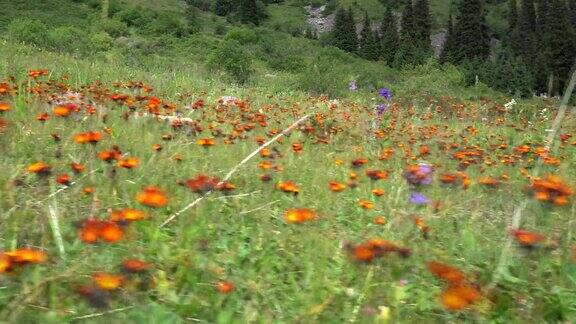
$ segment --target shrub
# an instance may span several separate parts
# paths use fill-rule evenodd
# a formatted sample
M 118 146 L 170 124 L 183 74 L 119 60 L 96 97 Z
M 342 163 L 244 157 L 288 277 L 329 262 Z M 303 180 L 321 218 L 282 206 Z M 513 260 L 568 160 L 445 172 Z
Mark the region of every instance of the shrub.
M 97 31 L 103 31 L 115 38 L 128 35 L 128 28 L 127 24 L 121 21 L 114 19 L 98 19 L 94 26 Z
M 92 35 L 90 39 L 90 48 L 96 51 L 106 51 L 111 49 L 113 45 L 114 40 L 110 35 L 105 32 L 100 32 Z
M 69 26 L 64 26 L 62 27 L 58 27 L 49 31 L 47 37 L 47 45 L 52 48 L 59 51 L 67 52 L 78 51 L 82 51 L 86 49 L 87 42 L 83 35 L 85 34 L 79 29 L 75 27 Z
M 251 66 L 252 64 L 251 59 L 242 48 L 240 43 L 235 40 L 228 39 L 220 43 L 218 47 L 216 48 L 208 55 L 207 64 L 212 70 L 221 70 L 225 72 L 237 82 L 240 84 L 246 83 L 253 71 Z
M 188 35 L 188 30 L 187 25 L 183 19 L 175 13 L 167 12 L 160 12 L 157 16 L 148 27 L 149 31 L 150 32 L 157 35 L 170 35 L 178 37 L 183 37 Z
M 231 28 L 223 39 L 227 40 L 231 40 L 236 41 L 242 45 L 251 44 L 255 44 L 259 42 L 260 38 L 256 32 L 252 29 L 246 28 Z
M 14 40 L 30 44 L 41 45 L 45 44 L 47 33 L 47 28 L 45 24 L 38 20 L 32 19 L 16 19 L 11 22 L 8 26 L 7 31 L 9 37 Z

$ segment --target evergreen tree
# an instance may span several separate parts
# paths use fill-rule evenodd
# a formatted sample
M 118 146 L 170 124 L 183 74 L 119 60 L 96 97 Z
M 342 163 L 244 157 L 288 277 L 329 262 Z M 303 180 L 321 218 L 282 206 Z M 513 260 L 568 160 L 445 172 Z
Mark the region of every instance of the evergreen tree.
M 336 13 L 334 25 L 332 32 L 332 45 L 341 49 L 348 52 L 356 52 L 358 49 L 358 41 L 356 31 L 356 25 L 351 11 L 340 8 Z
M 574 32 L 570 25 L 568 15 L 565 4 L 563 0 L 549 0 L 547 16 L 545 22 L 546 29 L 544 30 L 545 52 L 548 56 L 546 60 L 549 71 L 549 75 L 548 82 L 549 86 L 548 93 L 551 95 L 557 95 L 563 92 L 571 70 L 576 62 L 574 53 L 576 52 L 574 41 Z
M 530 30 L 534 32 L 536 29 L 536 16 L 534 0 L 522 0 L 521 12 L 521 16 L 526 20 L 526 23 Z
M 233 4 L 231 0 L 217 0 L 215 1 L 213 10 L 216 15 L 222 16 L 226 16 L 232 12 L 233 10 Z
M 414 12 L 414 8 L 411 4 L 407 4 L 403 12 L 401 24 L 400 43 L 394 59 L 394 67 L 401 67 L 407 64 L 420 64 L 424 62 L 425 56 L 419 31 L 417 27 Z
M 517 1 L 515 0 L 509 0 L 508 3 L 508 20 L 509 24 L 508 31 L 508 35 L 509 35 L 513 32 L 516 27 L 518 18 L 517 5 Z
M 367 12 L 365 14 L 363 28 L 361 34 L 359 53 L 361 57 L 371 60 L 378 60 L 381 55 L 381 45 L 377 33 L 372 30 L 371 20 L 370 19 Z
M 548 89 L 548 80 L 550 73 L 549 65 L 547 61 L 551 55 L 549 53 L 549 48 L 546 39 L 549 32 L 547 20 L 549 16 L 549 9 L 548 0 L 538 0 L 538 11 L 536 23 L 537 47 L 538 51 L 536 55 L 536 61 L 534 73 L 535 81 L 535 88 L 538 93 L 547 93 Z
M 576 29 L 576 0 L 569 0 L 569 4 L 568 5 L 569 7 L 570 17 L 573 29 Z
M 452 61 L 450 54 L 451 53 L 455 50 L 454 47 L 455 38 L 454 35 L 454 29 L 453 24 L 452 17 L 453 16 L 449 15 L 446 30 L 446 37 L 440 57 L 440 61 L 443 63 Z
M 381 28 L 382 59 L 383 58 L 389 66 L 393 63 L 399 44 L 398 25 L 395 17 L 393 14 L 392 9 L 387 8 L 382 19 Z
M 533 14 L 534 4 L 531 0 L 524 0 L 522 9 L 520 15 L 516 21 L 516 25 L 509 36 L 509 45 L 514 55 L 523 58 L 527 64 L 534 66 L 536 58 L 537 48 L 537 43 L 535 29 L 536 31 L 536 25 L 535 18 L 531 16 Z M 527 2 L 529 7 L 527 8 Z
M 484 60 L 490 55 L 490 39 L 481 0 L 462 0 L 459 6 L 458 18 L 454 27 L 453 40 L 453 44 L 446 55 L 453 63 L 460 63 L 466 60 L 479 59 Z
M 261 21 L 261 16 L 260 12 L 261 10 L 258 6 L 256 0 L 238 0 L 237 9 L 238 18 L 242 23 L 249 24 L 251 23 L 255 25 L 259 25 Z
M 429 2 L 428 0 L 417 0 L 414 6 L 413 12 L 414 18 L 415 27 L 417 28 L 418 38 L 419 42 L 421 42 L 423 47 L 430 47 L 430 40 L 432 24 L 432 18 L 430 13 Z

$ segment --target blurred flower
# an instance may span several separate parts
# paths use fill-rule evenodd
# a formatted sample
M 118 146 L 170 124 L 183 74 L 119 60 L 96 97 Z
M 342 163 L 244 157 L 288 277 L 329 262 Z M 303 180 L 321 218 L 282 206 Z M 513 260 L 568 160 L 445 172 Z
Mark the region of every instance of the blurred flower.
M 379 91 L 379 95 L 389 101 L 390 100 L 392 99 L 392 94 L 390 90 L 391 89 L 385 88 L 381 88 Z
M 427 185 L 431 184 L 432 180 L 432 176 L 433 170 L 432 166 L 422 163 L 417 165 L 412 165 L 408 167 L 404 174 L 404 176 L 409 183 L 416 186 L 421 185 Z
M 421 193 L 417 192 L 411 192 L 409 202 L 410 200 L 410 203 L 418 205 L 424 205 L 429 203 L 429 201 L 427 197 Z
M 357 84 L 358 83 L 354 80 L 349 83 L 349 87 L 348 85 L 350 91 L 357 91 L 358 87 Z
M 376 111 L 378 115 L 382 115 L 384 113 L 388 110 L 389 106 L 388 104 L 379 104 L 377 105 L 376 106 Z

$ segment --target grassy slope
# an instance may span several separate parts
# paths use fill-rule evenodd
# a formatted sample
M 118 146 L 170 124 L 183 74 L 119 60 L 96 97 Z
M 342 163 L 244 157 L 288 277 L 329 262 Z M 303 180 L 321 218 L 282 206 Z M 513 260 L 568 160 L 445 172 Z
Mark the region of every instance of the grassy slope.
M 392 320 L 399 322 L 561 320 L 574 321 L 576 267 L 570 259 L 570 247 L 574 245 L 574 205 L 552 209 L 530 201 L 522 227 L 538 231 L 558 242 L 557 249 L 525 251 L 513 246 L 509 269 L 498 288 L 474 310 L 460 314 L 443 311 L 437 300 L 443 285 L 425 270 L 425 260 L 438 259 L 459 267 L 482 285 L 489 282 L 506 235 L 506 230 L 514 205 L 525 198 L 523 188 L 528 182 L 518 170 L 529 163 L 521 159 L 517 165 L 473 165 L 466 171 L 475 182 L 467 191 L 435 184 L 423 191 L 431 198 L 443 201 L 441 211 L 411 206 L 405 202 L 409 189 L 401 175 L 406 164 L 421 160 L 439 164 L 437 173 L 457 170 L 457 163 L 441 144 L 455 142 L 470 146 L 478 145 L 498 162 L 517 145 L 526 143 L 541 144 L 549 122 L 538 116 L 543 101 L 521 102 L 512 113 L 502 116 L 493 111 L 494 102 L 503 103 L 509 99 L 484 89 L 461 88 L 456 71 L 431 65 L 399 74 L 336 51 L 339 73 L 306 76 L 313 82 L 320 77 L 341 79 L 339 87 L 365 70 L 393 88 L 398 105 L 382 124 L 388 135 L 383 139 L 371 141 L 365 131 L 371 120 L 372 93 L 364 91 L 349 95 L 334 111 L 297 89 L 302 74 L 273 71 L 265 60 L 258 61 L 256 78 L 245 88 L 233 86 L 203 68 L 203 47 L 219 42 L 219 36 L 195 36 L 170 43 L 157 53 L 129 55 L 117 49 L 82 60 L 0 40 L 0 80 L 10 75 L 23 82 L 27 68 L 50 68 L 55 79 L 66 74 L 73 89 L 100 79 L 108 89 L 116 81 L 141 80 L 155 88 L 154 94 L 174 103 L 186 114 L 198 119 L 205 129 L 218 118 L 212 106 L 221 95 L 233 95 L 250 100 L 253 111 L 263 109 L 270 118 L 268 129 L 258 127 L 234 145 L 224 145 L 220 138 L 215 147 L 206 150 L 195 145 L 195 138 L 151 120 L 122 120 L 123 107 L 110 111 L 106 124 L 95 115 L 80 122 L 52 117 L 43 127 L 33 116 L 50 108 L 46 101 L 21 92 L 18 96 L 3 98 L 17 107 L 3 116 L 13 124 L 0 139 L 0 146 L 5 153 L 0 160 L 0 212 L 2 216 L 0 250 L 29 245 L 47 248 L 51 262 L 0 279 L 0 316 L 14 315 L 21 322 L 61 320 L 96 312 L 71 291 L 75 285 L 88 283 L 93 271 L 116 271 L 123 258 L 136 256 L 154 263 L 148 291 L 130 285 L 114 295 L 112 307 L 135 306 L 127 310 L 100 318 L 104 321 L 149 321 L 176 322 L 194 319 L 210 322 L 259 321 L 339 322 L 356 318 L 367 323 L 373 320 L 371 313 L 380 306 L 390 307 Z M 208 199 L 180 217 L 165 230 L 155 227 L 171 214 L 197 197 L 174 182 L 203 173 L 221 176 L 256 147 L 255 138 L 271 129 L 284 127 L 295 118 L 291 107 L 297 107 L 296 116 L 309 111 L 325 113 L 327 122 L 343 128 L 328 145 L 317 145 L 314 139 L 298 131 L 276 146 L 285 156 L 273 162 L 285 167 L 282 172 L 260 170 L 258 156 L 231 180 L 238 186 L 236 193 L 253 193 L 248 198 Z M 140 207 L 133 199 L 137 191 L 152 183 L 168 190 L 171 200 L 169 207 L 151 211 L 151 219 L 131 226 L 127 239 L 119 244 L 90 246 L 80 243 L 73 223 L 91 215 L 105 217 L 109 208 Z M 66 172 L 72 159 L 98 171 L 56 197 L 68 260 L 60 261 L 46 218 L 47 206 L 42 200 L 50 189 L 25 172 L 26 165 L 41 159 L 55 166 L 54 174 Z M 113 130 L 94 151 L 118 144 L 125 153 L 140 157 L 142 165 L 134 171 L 119 170 L 116 182 L 108 178 L 109 165 L 97 160 L 92 149 L 71 142 L 73 133 L 109 127 Z M 393 256 L 368 266 L 351 263 L 342 248 L 343 242 L 358 242 L 375 236 L 389 239 L 414 249 L 412 258 L 403 260 Z M 320 220 L 301 226 L 284 224 L 281 214 L 288 208 L 303 206 L 319 210 Z M 547 166 L 544 171 L 560 174 L 574 185 L 575 146 L 566 146 L 557 154 L 564 159 L 559 167 Z M 361 170 L 352 170 L 347 165 L 358 156 L 370 158 L 369 168 L 390 170 L 390 179 L 372 183 Z M 274 44 L 294 47 L 296 53 L 322 51 L 317 43 L 268 32 Z M 328 180 L 347 181 L 351 170 L 360 176 L 360 186 L 336 195 L 327 189 Z M 498 189 L 490 190 L 476 183 L 482 175 L 500 176 L 504 172 L 511 178 Z M 272 189 L 280 180 L 295 180 L 302 192 L 296 197 Z M 425 218 L 432 231 L 428 241 L 420 235 L 410 215 L 416 213 Z M 220 278 L 233 281 L 238 289 L 229 296 L 218 295 L 213 286 Z M 432 156 L 405 158 L 402 145 L 416 152 L 421 144 L 431 147 Z M 183 106 L 200 97 L 208 103 L 203 113 L 187 111 Z M 448 112 L 462 102 L 465 108 L 460 118 L 448 113 L 433 113 L 435 106 Z M 397 151 L 388 162 L 377 158 L 382 149 L 392 147 Z M 361 210 L 356 201 L 364 198 L 376 203 L 374 210 Z M 513 129 L 523 117 L 533 121 L 534 128 Z M 290 144 L 298 141 L 305 146 L 301 156 L 291 152 Z M 95 186 L 97 200 L 82 193 L 84 186 Z M 259 176 L 266 171 L 274 175 L 272 183 L 260 183 Z M 576 133 L 574 118 L 566 122 L 563 132 Z M 384 196 L 376 199 L 370 191 L 377 186 L 387 190 Z M 374 216 L 385 216 L 389 222 L 385 226 L 373 224 Z M 154 153 L 150 147 L 157 142 L 164 146 L 162 153 Z M 49 134 L 60 133 L 63 142 L 54 144 Z M 233 108 L 224 119 L 242 119 Z M 13 179 L 24 179 L 24 187 L 11 187 Z M 257 56 L 261 45 L 245 44 Z M 228 134 L 233 127 L 226 122 L 219 127 Z M 506 149 L 493 149 L 489 144 L 508 144 Z M 184 158 L 180 164 L 170 158 L 177 153 Z M 164 134 L 173 134 L 174 141 L 162 141 Z M 53 156 L 58 147 L 64 155 L 60 160 Z M 5 212 L 17 204 L 23 205 L 10 214 Z M 508 127 L 498 123 L 498 118 L 506 118 Z M 429 136 L 433 129 L 440 129 L 440 134 Z M 191 94 L 185 100 L 177 94 Z M 200 137 L 212 137 L 207 130 Z M 251 211 L 272 202 L 268 207 Z M 443 95 L 459 99 L 438 98 Z

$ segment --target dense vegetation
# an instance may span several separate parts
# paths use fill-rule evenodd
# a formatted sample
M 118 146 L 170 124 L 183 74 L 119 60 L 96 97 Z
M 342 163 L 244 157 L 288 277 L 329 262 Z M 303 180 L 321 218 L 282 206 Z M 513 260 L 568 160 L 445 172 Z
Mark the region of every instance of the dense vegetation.
M 575 1 L 317 0 L 254 1 L 206 0 L 69 0 L 17 1 L 0 0 L 0 315 L 1 321 L 20 323 L 85 321 L 99 323 L 360 322 L 364 323 L 511 322 L 576 322 L 576 167 L 576 115 L 572 106 L 556 122 L 559 100 L 532 96 L 536 93 L 562 94 L 569 77 Z M 326 5 L 324 14 L 334 14 L 335 29 L 320 35 L 307 25 L 306 5 Z M 446 50 L 437 59 L 429 40 L 447 29 Z

